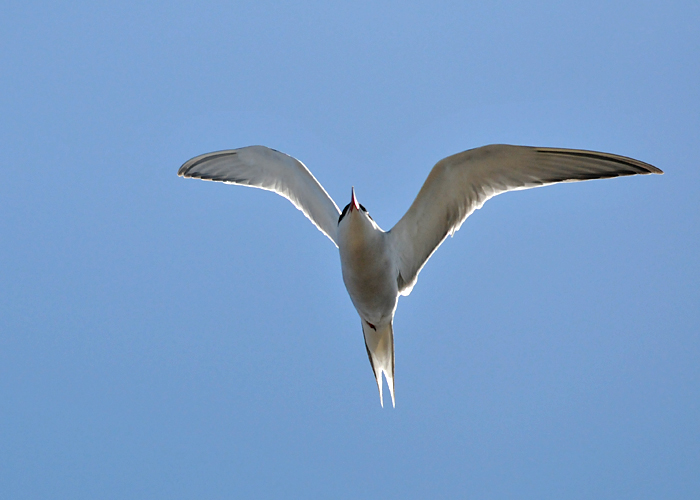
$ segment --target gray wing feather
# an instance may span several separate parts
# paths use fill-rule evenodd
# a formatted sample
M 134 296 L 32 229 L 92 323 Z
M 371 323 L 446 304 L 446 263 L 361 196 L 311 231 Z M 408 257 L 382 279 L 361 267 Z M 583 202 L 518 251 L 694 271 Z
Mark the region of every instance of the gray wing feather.
M 302 162 L 284 153 L 262 146 L 252 146 L 244 148 L 214 152 L 198 156 L 186 162 L 178 171 L 179 176 L 248 186 L 272 191 L 288 199 L 297 208 L 322 232 L 337 246 L 337 223 L 340 212 L 336 204 Z
M 455 233 L 467 217 L 492 197 L 503 192 L 532 188 L 562 182 L 571 182 L 640 174 L 663 174 L 661 170 L 644 162 L 617 155 L 581 150 L 501 145 L 490 145 L 462 152 L 439 161 L 434 167 L 409 210 L 390 232 L 394 249 L 399 258 L 399 274 L 397 278 L 400 292 L 405 295 L 409 294 L 416 281 L 419 272 L 432 254 L 447 236 Z

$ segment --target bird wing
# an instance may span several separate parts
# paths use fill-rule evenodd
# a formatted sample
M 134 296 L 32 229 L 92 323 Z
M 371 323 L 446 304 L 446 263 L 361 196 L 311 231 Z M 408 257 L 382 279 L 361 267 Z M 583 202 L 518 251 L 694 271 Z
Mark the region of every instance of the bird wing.
M 337 246 L 337 228 L 340 212 L 336 204 L 302 162 L 281 152 L 262 146 L 251 146 L 238 149 L 221 151 L 204 154 L 191 159 L 181 166 L 178 172 L 179 176 L 248 186 L 272 191 L 288 199 L 298 209 L 322 232 Z
M 526 189 L 561 182 L 569 182 L 639 174 L 664 173 L 658 168 L 640 161 L 617 155 L 581 150 L 501 145 L 490 145 L 458 153 L 439 161 L 434 167 L 408 211 L 389 233 L 394 250 L 398 256 L 398 290 L 404 295 L 408 295 L 415 284 L 419 272 L 433 253 L 448 235 L 453 235 L 460 227 L 466 218 L 493 196 L 507 191 Z

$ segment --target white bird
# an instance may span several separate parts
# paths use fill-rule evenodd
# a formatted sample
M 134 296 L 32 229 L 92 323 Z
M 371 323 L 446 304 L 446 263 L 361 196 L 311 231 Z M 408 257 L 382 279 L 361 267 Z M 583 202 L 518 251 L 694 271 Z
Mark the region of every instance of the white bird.
M 380 400 L 383 407 L 382 372 L 386 379 L 394 406 L 394 344 L 392 323 L 399 296 L 410 293 L 423 266 L 448 235 L 453 235 L 471 213 L 496 194 L 551 184 L 641 174 L 663 174 L 661 170 L 649 164 L 623 156 L 582 150 L 501 145 L 489 145 L 449 156 L 435 165 L 410 208 L 390 231 L 383 231 L 356 198 L 353 187 L 350 203 L 340 212 L 336 204 L 303 163 L 288 155 L 263 146 L 253 146 L 204 154 L 187 161 L 178 171 L 179 176 L 244 185 L 273 191 L 289 200 L 338 247 L 345 286 L 360 317 L 367 352 L 379 390 Z

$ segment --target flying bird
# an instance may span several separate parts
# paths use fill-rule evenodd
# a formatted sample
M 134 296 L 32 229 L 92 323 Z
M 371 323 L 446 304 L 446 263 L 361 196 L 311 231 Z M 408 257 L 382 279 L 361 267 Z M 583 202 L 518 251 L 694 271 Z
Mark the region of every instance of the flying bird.
M 394 407 L 394 348 L 393 319 L 400 295 L 409 295 L 423 266 L 448 235 L 453 235 L 469 215 L 495 195 L 509 191 L 538 187 L 561 182 L 570 182 L 642 174 L 663 174 L 661 170 L 649 164 L 619 155 L 582 150 L 504 145 L 488 145 L 459 153 L 440 160 L 433 168 L 410 208 L 391 230 L 383 231 L 358 201 L 352 187 L 350 202 L 341 210 L 303 163 L 287 154 L 262 146 L 253 146 L 204 154 L 188 160 L 178 171 L 178 176 L 249 186 L 272 191 L 286 198 L 338 247 L 344 284 L 360 317 L 366 348 L 383 406 L 382 373 L 386 379 Z

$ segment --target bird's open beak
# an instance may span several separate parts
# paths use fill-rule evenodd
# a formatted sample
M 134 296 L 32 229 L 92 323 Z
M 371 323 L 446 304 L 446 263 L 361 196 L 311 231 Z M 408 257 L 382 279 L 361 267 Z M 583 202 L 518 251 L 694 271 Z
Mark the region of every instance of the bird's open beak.
M 354 187 L 352 187 L 351 194 L 351 201 L 349 211 L 355 210 L 359 210 L 359 205 L 355 196 L 354 189 Z

